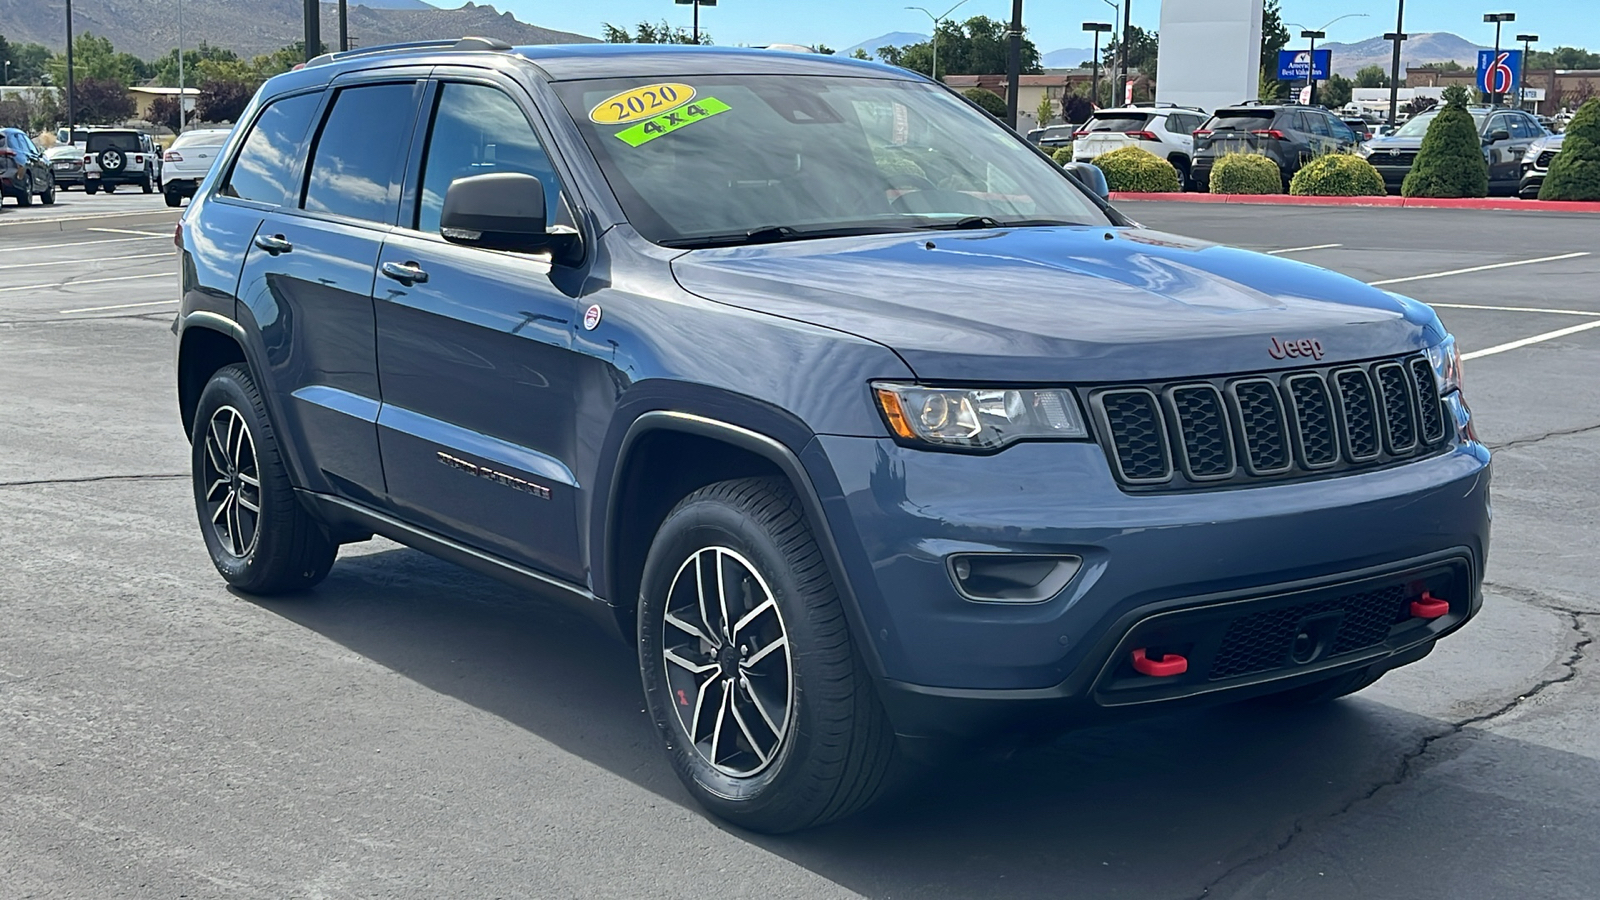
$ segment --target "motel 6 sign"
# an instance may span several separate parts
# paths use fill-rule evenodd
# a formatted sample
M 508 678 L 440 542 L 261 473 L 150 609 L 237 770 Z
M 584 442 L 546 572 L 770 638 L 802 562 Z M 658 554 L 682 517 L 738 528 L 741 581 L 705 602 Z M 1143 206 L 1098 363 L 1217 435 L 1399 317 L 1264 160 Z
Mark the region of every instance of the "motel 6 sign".
M 1500 50 L 1497 58 L 1493 50 L 1479 50 L 1477 66 L 1477 87 L 1483 93 L 1493 95 L 1507 95 L 1513 93 L 1518 83 L 1522 61 L 1522 50 Z

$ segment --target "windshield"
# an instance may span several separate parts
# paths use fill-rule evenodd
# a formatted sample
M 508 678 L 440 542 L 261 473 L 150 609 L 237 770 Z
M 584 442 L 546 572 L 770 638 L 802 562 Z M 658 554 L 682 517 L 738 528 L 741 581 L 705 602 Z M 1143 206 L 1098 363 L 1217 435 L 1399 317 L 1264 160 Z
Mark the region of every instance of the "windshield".
M 894 79 L 819 76 L 709 75 L 669 82 L 638 78 L 556 83 L 555 88 L 584 137 L 634 227 L 648 240 L 672 246 L 703 246 L 841 234 L 1018 224 L 1109 224 L 1109 218 L 1053 164 L 959 98 L 936 86 Z
M 109 149 L 114 149 L 125 152 L 138 152 L 142 150 L 140 139 L 137 133 L 129 132 L 125 133 L 114 132 L 110 133 L 94 133 L 87 136 L 87 151 L 94 153 Z
M 1413 137 L 1420 138 L 1426 135 L 1428 127 L 1440 110 L 1435 109 L 1427 111 L 1411 118 L 1397 129 L 1393 134 L 1399 137 Z M 1474 124 L 1481 132 L 1487 113 L 1480 111 L 1469 111 L 1473 118 Z

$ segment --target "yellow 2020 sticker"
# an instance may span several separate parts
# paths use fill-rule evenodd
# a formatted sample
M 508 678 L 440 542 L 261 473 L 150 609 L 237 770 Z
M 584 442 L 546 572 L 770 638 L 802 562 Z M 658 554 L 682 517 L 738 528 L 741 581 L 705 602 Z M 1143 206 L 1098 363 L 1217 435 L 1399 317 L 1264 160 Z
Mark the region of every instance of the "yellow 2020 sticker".
M 714 97 L 707 97 L 691 103 L 680 110 L 672 111 L 649 119 L 617 132 L 615 136 L 631 146 L 636 147 L 677 130 L 687 125 L 729 110 L 730 106 Z
M 676 108 L 692 100 L 697 93 L 692 86 L 680 83 L 659 83 L 633 88 L 616 94 L 595 105 L 589 112 L 590 121 L 600 124 L 624 124 L 652 117 Z

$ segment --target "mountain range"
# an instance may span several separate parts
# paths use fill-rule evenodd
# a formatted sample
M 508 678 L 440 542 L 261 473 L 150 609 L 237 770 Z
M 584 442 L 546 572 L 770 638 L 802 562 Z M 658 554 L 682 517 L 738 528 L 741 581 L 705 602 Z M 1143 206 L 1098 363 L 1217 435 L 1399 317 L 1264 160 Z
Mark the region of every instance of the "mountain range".
M 925 42 L 931 39 L 930 35 L 926 34 L 910 32 L 891 32 L 861 42 L 837 51 L 837 55 L 848 57 L 853 55 L 856 50 L 864 50 L 872 59 L 877 60 L 876 52 L 880 47 L 889 46 L 900 46 Z
M 417 0 L 371 0 L 367 5 L 348 5 L 349 32 L 353 45 L 362 46 L 473 35 L 499 39 L 515 45 L 595 42 L 595 38 L 543 28 L 519 21 L 509 12 L 499 12 L 492 6 L 469 2 L 457 9 L 442 9 Z M 185 0 L 182 7 L 184 44 L 190 48 L 202 41 L 250 57 L 303 40 L 302 0 Z M 164 56 L 175 47 L 178 30 L 175 4 L 145 0 L 73 0 L 74 31 L 110 38 L 115 48 L 148 59 Z M 56 0 L 0 0 L 0 29 L 10 43 L 37 42 L 60 52 L 64 46 L 64 6 Z M 321 35 L 330 47 L 337 42 L 336 4 L 322 3 Z

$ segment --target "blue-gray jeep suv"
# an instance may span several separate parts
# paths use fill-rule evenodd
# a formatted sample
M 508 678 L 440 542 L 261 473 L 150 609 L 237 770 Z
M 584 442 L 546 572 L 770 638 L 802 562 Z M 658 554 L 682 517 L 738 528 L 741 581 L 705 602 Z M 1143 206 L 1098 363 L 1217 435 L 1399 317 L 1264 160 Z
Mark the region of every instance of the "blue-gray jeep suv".
M 191 439 L 197 519 L 216 567 L 233 587 L 258 594 L 308 588 L 327 575 L 339 545 L 379 535 L 569 600 L 636 645 L 647 704 L 675 771 L 709 810 L 751 828 L 778 831 L 824 823 L 869 803 L 902 753 L 952 742 L 1260 695 L 1311 703 L 1354 691 L 1426 653 L 1476 612 L 1489 532 L 1489 454 L 1472 432 L 1453 340 L 1427 306 L 1309 266 L 1145 230 L 957 94 L 907 71 L 827 57 L 756 50 L 601 46 L 517 48 L 473 40 L 336 53 L 266 83 L 183 217 L 177 394 Z

